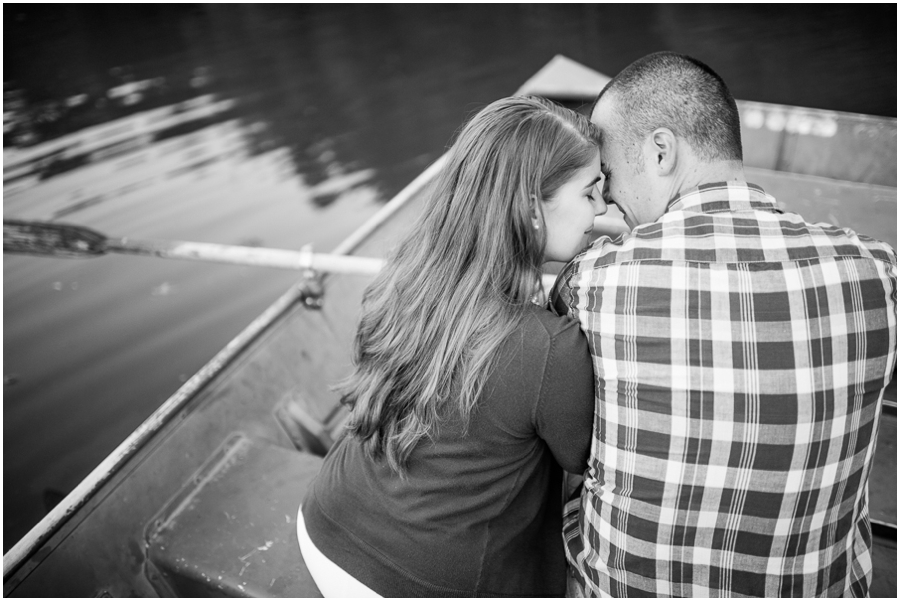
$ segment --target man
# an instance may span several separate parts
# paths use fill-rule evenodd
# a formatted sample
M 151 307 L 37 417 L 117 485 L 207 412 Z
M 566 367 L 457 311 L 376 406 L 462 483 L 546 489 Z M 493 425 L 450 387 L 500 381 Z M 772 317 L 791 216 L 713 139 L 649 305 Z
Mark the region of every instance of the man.
M 723 81 L 707 66 L 687 56 L 661 52 L 636 61 L 606 86 L 592 110 L 592 121 L 602 130 L 603 199 L 618 206 L 633 232 L 613 238 L 603 237 L 571 262 L 556 283 L 555 310 L 578 318 L 589 339 L 595 370 L 596 398 L 594 441 L 581 497 L 567 505 L 567 550 L 574 578 L 589 596 L 819 596 L 866 595 L 871 579 L 867 486 L 883 396 L 896 360 L 896 253 L 889 245 L 825 224 L 812 225 L 776 207 L 775 199 L 744 179 L 738 108 Z

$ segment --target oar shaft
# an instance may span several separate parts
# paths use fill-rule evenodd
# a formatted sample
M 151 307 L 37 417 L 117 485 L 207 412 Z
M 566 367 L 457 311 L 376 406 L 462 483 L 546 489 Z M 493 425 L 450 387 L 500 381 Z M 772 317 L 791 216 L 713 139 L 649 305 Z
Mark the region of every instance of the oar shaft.
M 208 243 L 170 241 L 132 240 L 125 238 L 118 240 L 108 238 L 106 248 L 108 252 L 209 262 L 301 270 L 310 269 L 326 273 L 343 274 L 374 275 L 383 267 L 383 260 L 375 258 L 322 254 L 303 251 L 225 245 Z
M 120 253 L 242 265 L 261 266 L 298 270 L 309 269 L 325 273 L 349 275 L 376 275 L 384 265 L 384 260 L 376 258 L 312 253 L 313 252 L 223 245 L 207 243 L 168 241 L 131 241 L 127 239 L 115 240 L 109 239 L 106 245 L 107 251 Z M 549 292 L 555 282 L 556 274 L 542 274 L 542 284 L 545 290 Z

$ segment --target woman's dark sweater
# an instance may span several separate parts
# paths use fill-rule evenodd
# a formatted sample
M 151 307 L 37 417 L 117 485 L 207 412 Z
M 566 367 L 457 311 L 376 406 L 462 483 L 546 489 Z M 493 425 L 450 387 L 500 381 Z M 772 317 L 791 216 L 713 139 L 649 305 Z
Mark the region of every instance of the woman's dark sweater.
M 470 420 L 468 435 L 463 436 L 459 421 L 442 423 L 433 441 L 425 439 L 412 451 L 405 480 L 391 471 L 384 462 L 374 462 L 364 454 L 358 440 L 348 435 L 335 445 L 303 501 L 303 516 L 311 539 L 326 556 L 382 596 L 399 597 L 428 596 L 561 596 L 565 593 L 566 566 L 561 529 L 562 469 L 579 474 L 585 469 L 590 446 L 594 408 L 593 375 L 588 345 L 576 322 L 535 306 L 528 309 L 524 323 L 501 345 L 497 366 L 489 377 Z

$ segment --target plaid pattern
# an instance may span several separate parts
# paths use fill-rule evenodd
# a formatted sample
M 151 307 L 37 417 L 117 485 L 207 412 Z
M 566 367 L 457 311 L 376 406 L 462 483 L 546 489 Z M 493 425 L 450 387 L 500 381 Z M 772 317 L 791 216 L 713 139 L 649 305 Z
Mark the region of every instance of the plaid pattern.
M 756 185 L 728 183 L 703 186 L 673 200 L 663 218 L 614 239 L 602 238 L 572 261 L 557 281 L 554 306 L 580 320 L 593 354 L 596 383 L 595 434 L 582 496 L 566 505 L 565 536 L 569 559 L 588 596 L 866 596 L 871 579 L 871 534 L 867 509 L 868 480 L 884 391 L 896 360 L 896 252 L 888 245 L 826 224 L 808 225 L 799 216 L 777 210 L 774 199 Z

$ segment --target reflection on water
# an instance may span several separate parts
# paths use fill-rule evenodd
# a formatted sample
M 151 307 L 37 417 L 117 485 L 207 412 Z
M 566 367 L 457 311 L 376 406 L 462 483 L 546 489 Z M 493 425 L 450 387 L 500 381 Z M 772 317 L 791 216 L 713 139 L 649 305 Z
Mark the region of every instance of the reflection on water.
M 896 8 L 807 7 L 505 6 L 45 5 L 4 5 L 4 217 L 77 222 L 109 235 L 297 248 L 312 242 L 319 251 L 329 250 L 441 154 L 462 120 L 485 103 L 510 93 L 558 52 L 611 75 L 646 52 L 670 48 L 698 56 L 722 72 L 738 98 L 889 115 L 896 113 Z M 4 551 L 175 390 L 296 279 L 294 272 L 116 256 L 74 260 L 4 256 Z
M 133 202 L 130 197 L 143 188 L 156 188 L 164 182 L 171 186 L 185 185 L 181 178 L 206 179 L 218 170 L 212 167 L 225 165 L 226 174 L 251 158 L 249 138 L 268 128 L 264 122 L 257 122 L 246 125 L 233 118 L 232 110 L 236 103 L 229 99 L 215 101 L 214 96 L 201 96 L 175 105 L 137 114 L 23 149 L 4 150 L 4 185 L 6 213 L 21 219 L 56 220 L 73 216 L 81 219 L 85 210 L 101 203 L 113 202 L 120 206 Z M 320 158 L 326 178 L 313 185 L 306 184 L 305 194 L 315 205 L 326 206 L 339 195 L 366 183 L 374 172 L 370 169 L 349 173 L 334 160 L 334 152 L 324 151 Z M 288 149 L 283 147 L 259 154 L 252 158 L 265 157 L 284 178 L 296 176 Z M 185 132 L 174 137 L 171 132 L 177 128 Z M 307 178 L 301 173 L 298 178 L 304 185 Z M 217 118 L 222 121 L 210 125 Z

